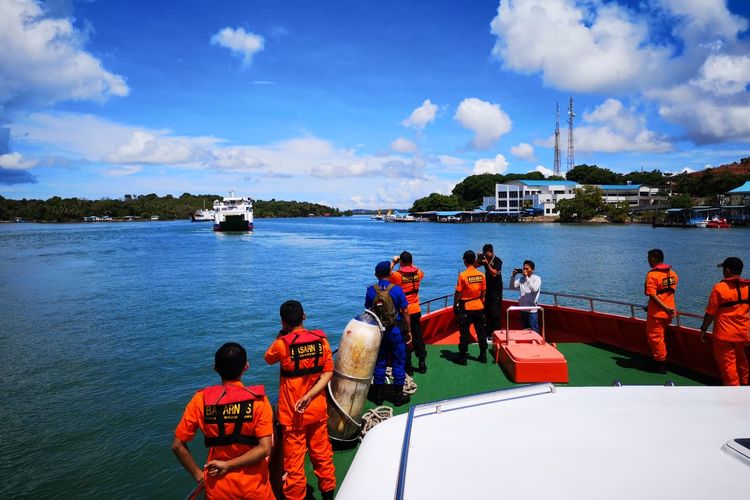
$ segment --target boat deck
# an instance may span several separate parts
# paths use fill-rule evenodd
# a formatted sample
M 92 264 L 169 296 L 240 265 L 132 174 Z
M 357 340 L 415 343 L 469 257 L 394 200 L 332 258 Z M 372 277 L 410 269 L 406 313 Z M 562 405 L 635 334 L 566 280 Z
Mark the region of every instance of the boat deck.
M 684 369 L 671 367 L 667 375 L 647 371 L 647 358 L 624 351 L 603 346 L 578 343 L 557 343 L 558 350 L 567 358 L 570 381 L 568 386 L 611 386 L 616 379 L 623 385 L 663 385 L 669 380 L 678 386 L 701 385 L 720 385 L 718 380 Z M 450 354 L 457 351 L 456 345 L 428 345 L 427 374 L 414 373 L 414 380 L 418 387 L 411 399 L 412 404 L 418 404 L 517 386 L 507 376 L 499 366 L 490 362 L 483 365 L 470 357 L 467 366 L 459 366 L 449 360 Z M 340 485 L 347 472 L 357 452 L 355 448 L 350 450 L 336 451 L 334 457 L 337 478 Z M 308 481 L 314 486 L 315 477 L 308 461 L 307 468 Z M 478 356 L 478 344 L 471 344 L 469 352 L 470 356 Z M 394 415 L 408 412 L 409 405 L 394 409 Z M 375 407 L 369 400 L 365 407 L 365 411 Z M 315 498 L 319 498 L 319 493 L 315 487 Z

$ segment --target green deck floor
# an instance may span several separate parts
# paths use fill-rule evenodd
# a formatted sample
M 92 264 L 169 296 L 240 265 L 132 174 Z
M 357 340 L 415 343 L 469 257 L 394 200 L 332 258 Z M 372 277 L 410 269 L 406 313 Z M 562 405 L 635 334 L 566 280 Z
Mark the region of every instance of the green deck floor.
M 570 344 L 558 343 L 557 348 L 567 359 L 570 381 L 569 386 L 611 386 L 616 379 L 624 385 L 664 385 L 668 380 L 679 386 L 698 385 L 718 385 L 720 381 L 686 370 L 670 367 L 666 375 L 647 371 L 648 360 L 640 356 L 609 348 L 585 344 Z M 419 404 L 511 387 L 518 385 L 510 381 L 502 368 L 491 362 L 482 365 L 470 356 L 467 366 L 459 366 L 446 359 L 444 355 L 457 352 L 457 346 L 445 345 L 427 345 L 428 355 L 427 362 L 428 370 L 426 374 L 414 373 L 414 380 L 418 387 L 417 391 L 411 398 L 411 404 Z M 356 454 L 356 449 L 335 452 L 334 459 L 338 484 L 342 482 Z M 315 487 L 315 498 L 320 498 L 315 477 L 308 460 L 306 473 L 309 483 Z M 468 354 L 475 357 L 479 350 L 477 344 L 472 344 Z M 394 410 L 394 415 L 408 412 L 408 404 Z M 368 401 L 365 407 L 365 411 L 375 406 Z

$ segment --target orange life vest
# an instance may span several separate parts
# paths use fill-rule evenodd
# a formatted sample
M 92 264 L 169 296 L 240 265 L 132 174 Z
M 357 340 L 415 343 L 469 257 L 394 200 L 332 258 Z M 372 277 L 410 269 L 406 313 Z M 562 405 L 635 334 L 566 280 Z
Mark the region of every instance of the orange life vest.
M 231 384 L 206 387 L 203 391 L 204 404 L 205 442 L 206 448 L 236 444 L 244 444 L 255 447 L 259 442 L 255 434 L 253 419 L 255 401 L 266 396 L 262 385 L 244 387 Z M 227 424 L 233 424 L 232 432 L 227 432 Z
M 675 277 L 671 271 L 671 266 L 664 264 L 658 264 L 654 266 L 650 272 L 654 272 L 656 271 L 665 272 L 666 276 L 660 279 L 660 287 L 656 291 L 657 295 L 668 294 L 674 294 L 677 281 Z
M 324 346 L 322 340 L 326 338 L 325 333 L 321 330 L 297 330 L 285 335 L 280 338 L 289 349 L 289 357 L 281 361 L 280 366 L 280 373 L 281 377 L 298 377 L 310 374 L 322 373 L 324 362 Z
M 721 280 L 729 285 L 733 283 L 737 284 L 735 287 L 737 294 L 737 300 L 723 301 L 719 303 L 719 307 L 723 308 L 737 306 L 737 305 L 746 304 L 750 305 L 750 280 L 747 280 L 736 277 Z M 744 297 L 742 292 L 743 288 L 745 290 Z

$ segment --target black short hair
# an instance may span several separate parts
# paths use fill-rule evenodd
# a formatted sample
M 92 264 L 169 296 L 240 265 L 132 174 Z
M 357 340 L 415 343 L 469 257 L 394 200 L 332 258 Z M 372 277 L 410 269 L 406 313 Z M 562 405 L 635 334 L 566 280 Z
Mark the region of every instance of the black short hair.
M 466 264 L 474 264 L 474 263 L 476 259 L 476 255 L 474 251 L 472 250 L 466 250 L 463 255 L 463 259 Z
M 229 342 L 221 346 L 215 353 L 215 363 L 214 368 L 217 373 L 221 376 L 222 380 L 238 380 L 241 376 L 247 362 L 247 356 L 246 351 L 239 343 Z
M 648 251 L 648 256 L 649 258 L 653 258 L 656 262 L 660 263 L 664 261 L 664 255 L 662 250 L 660 249 L 652 249 Z
M 401 264 L 411 265 L 413 261 L 412 255 L 411 253 L 407 251 L 403 251 L 399 256 L 399 260 Z
M 724 260 L 721 267 L 728 269 L 731 273 L 735 275 L 739 275 L 742 273 L 744 266 L 743 262 L 740 258 L 734 257 L 729 257 Z
M 523 263 L 524 265 L 528 265 L 532 270 L 535 270 L 535 265 L 533 261 L 529 260 L 525 260 Z
M 282 321 L 287 325 L 293 327 L 301 325 L 304 317 L 304 312 L 301 303 L 295 300 L 289 300 L 280 305 L 280 316 Z
M 486 252 L 489 251 L 494 253 L 493 245 L 488 243 L 484 245 L 482 249 L 482 252 Z

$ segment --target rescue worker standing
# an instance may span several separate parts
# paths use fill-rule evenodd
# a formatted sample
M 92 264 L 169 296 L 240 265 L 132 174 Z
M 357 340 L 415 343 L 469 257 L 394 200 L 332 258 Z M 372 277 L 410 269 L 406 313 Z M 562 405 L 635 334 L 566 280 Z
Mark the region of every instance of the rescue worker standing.
M 495 255 L 493 245 L 488 243 L 483 246 L 482 253 L 477 255 L 477 265 L 485 266 L 486 289 L 485 306 L 485 319 L 488 343 L 492 343 L 492 336 L 494 331 L 501 330 L 503 286 L 502 277 L 502 260 Z
M 378 280 L 377 284 L 367 287 L 364 308 L 371 310 L 375 309 L 376 299 L 380 300 L 375 289 L 376 285 L 382 291 L 387 291 L 394 309 L 395 319 L 393 326 L 387 326 L 383 334 L 373 375 L 373 384 L 372 391 L 374 404 L 382 404 L 385 398 L 384 394 L 385 374 L 389 359 L 392 367 L 394 398 L 393 402 L 396 407 L 410 402 L 410 395 L 402 393 L 405 379 L 406 340 L 410 333 L 410 323 L 407 299 L 401 287 L 390 283 L 391 262 L 383 261 L 376 264 L 375 275 Z
M 749 385 L 750 369 L 745 351 L 750 342 L 750 280 L 744 280 L 740 277 L 743 267 L 743 261 L 736 257 L 728 257 L 717 267 L 722 267 L 724 279 L 713 287 L 711 292 L 701 328 L 701 340 L 705 341 L 708 326 L 715 321 L 713 332 L 713 352 L 724 385 Z
M 322 330 L 306 330 L 303 325 L 305 317 L 302 305 L 297 301 L 291 300 L 281 304 L 280 311 L 282 330 L 266 352 L 263 359 L 269 364 L 280 363 L 280 380 L 278 410 L 278 420 L 283 427 L 284 457 L 284 470 L 287 474 L 283 487 L 283 492 L 287 500 L 303 500 L 307 492 L 307 483 L 305 473 L 305 454 L 309 454 L 314 473 L 318 479 L 318 486 L 324 500 L 333 499 L 336 482 L 332 448 L 327 431 L 327 401 L 323 391 L 333 375 L 333 363 L 331 350 L 325 334 Z
M 479 363 L 487 363 L 487 340 L 485 330 L 484 303 L 486 288 L 486 276 L 475 268 L 476 255 L 471 249 L 463 253 L 463 261 L 466 269 L 459 274 L 454 296 L 454 313 L 458 323 L 460 335 L 459 346 L 459 355 L 454 361 L 458 364 L 466 366 L 467 360 L 468 346 L 472 340 L 469 326 L 474 325 L 475 331 L 479 345 L 480 351 L 478 359 Z
M 216 351 L 214 368 L 221 378 L 221 385 L 211 386 L 197 392 L 188 404 L 176 429 L 172 449 L 182 465 L 198 482 L 205 481 L 206 499 L 273 499 L 267 460 L 272 448 L 273 411 L 262 386 L 244 386 L 241 380 L 242 375 L 249 367 L 245 349 L 237 343 L 226 343 Z M 209 448 L 208 459 L 205 470 L 197 465 L 186 444 L 194 438 L 199 427 L 205 437 L 205 445 Z
M 409 375 L 413 374 L 411 351 L 415 351 L 418 361 L 418 372 L 426 374 L 426 358 L 427 354 L 421 330 L 421 311 L 419 297 L 419 290 L 421 282 L 424 277 L 424 272 L 413 265 L 413 258 L 411 252 L 405 251 L 392 259 L 390 282 L 400 286 L 405 294 L 408 304 L 407 311 L 409 315 L 410 329 L 412 340 L 412 349 L 407 349 L 405 364 L 406 371 Z M 399 268 L 393 272 L 393 267 L 399 263 Z
M 675 293 L 678 281 L 678 277 L 668 264 L 664 264 L 664 255 L 661 249 L 653 249 L 648 251 L 647 260 L 652 269 L 646 274 L 645 285 L 645 294 L 649 297 L 646 328 L 647 338 L 655 365 L 655 370 L 660 373 L 667 373 L 666 362 L 667 352 L 664 338 L 666 327 L 672 322 L 672 317 L 676 314 L 675 299 Z

